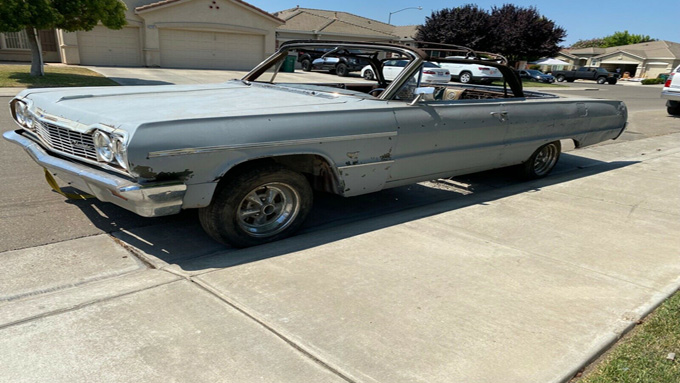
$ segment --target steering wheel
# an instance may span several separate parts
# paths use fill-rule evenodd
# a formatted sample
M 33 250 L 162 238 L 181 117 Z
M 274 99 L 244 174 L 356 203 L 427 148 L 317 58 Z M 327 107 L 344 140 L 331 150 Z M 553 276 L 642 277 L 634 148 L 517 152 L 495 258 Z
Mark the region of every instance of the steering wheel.
M 369 91 L 368 94 L 373 96 L 376 97 L 377 97 L 377 95 L 375 96 L 372 94 L 375 92 L 379 94 L 385 90 L 385 88 L 376 88 Z

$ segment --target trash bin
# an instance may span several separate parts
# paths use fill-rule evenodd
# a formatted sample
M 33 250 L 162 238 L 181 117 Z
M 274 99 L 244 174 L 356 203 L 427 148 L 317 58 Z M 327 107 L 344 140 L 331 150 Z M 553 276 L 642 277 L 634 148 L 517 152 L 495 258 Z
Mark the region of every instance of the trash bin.
M 285 59 L 281 67 L 281 72 L 293 73 L 294 71 L 296 60 L 296 56 L 292 55 L 288 55 Z

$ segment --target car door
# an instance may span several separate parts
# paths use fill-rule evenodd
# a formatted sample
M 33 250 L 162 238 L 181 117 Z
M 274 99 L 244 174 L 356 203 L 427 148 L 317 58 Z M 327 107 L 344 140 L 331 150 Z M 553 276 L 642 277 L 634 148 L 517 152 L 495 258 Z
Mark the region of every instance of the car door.
M 395 160 L 389 184 L 398 185 L 447 176 L 470 173 L 502 166 L 503 152 L 506 139 L 508 114 L 504 102 L 497 100 L 453 100 L 424 102 L 413 105 L 407 102 L 395 108 L 395 115 L 398 125 L 398 142 L 391 157 Z

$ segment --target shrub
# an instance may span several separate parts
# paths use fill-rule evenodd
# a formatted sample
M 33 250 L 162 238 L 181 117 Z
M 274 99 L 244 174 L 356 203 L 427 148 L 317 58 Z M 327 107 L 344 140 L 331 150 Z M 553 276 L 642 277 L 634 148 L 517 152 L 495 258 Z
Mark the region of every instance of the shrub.
M 655 78 L 653 79 L 645 79 L 640 82 L 644 85 L 661 84 L 663 84 L 665 81 L 663 79 L 659 78 Z

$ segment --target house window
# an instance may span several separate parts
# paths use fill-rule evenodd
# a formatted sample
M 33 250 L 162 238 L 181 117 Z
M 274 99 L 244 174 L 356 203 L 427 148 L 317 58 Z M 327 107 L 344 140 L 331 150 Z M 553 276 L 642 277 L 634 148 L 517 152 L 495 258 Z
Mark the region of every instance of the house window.
M 25 30 L 18 32 L 5 32 L 3 37 L 5 42 L 4 46 L 8 49 L 30 49 L 28 43 L 28 38 Z

